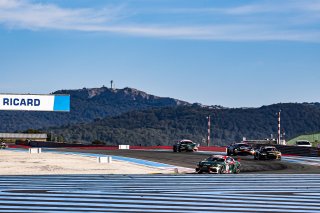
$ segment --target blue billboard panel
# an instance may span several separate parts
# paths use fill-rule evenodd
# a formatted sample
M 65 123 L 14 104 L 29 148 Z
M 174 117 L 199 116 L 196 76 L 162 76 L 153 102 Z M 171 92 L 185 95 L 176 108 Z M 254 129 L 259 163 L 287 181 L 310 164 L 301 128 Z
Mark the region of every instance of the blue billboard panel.
M 62 111 L 69 112 L 70 110 L 70 96 L 68 95 L 26 95 L 6 94 L 0 94 L 0 110 L 4 110 L 37 111 Z
M 70 111 L 70 96 L 66 96 L 58 95 L 60 96 L 55 96 L 54 99 L 54 106 L 53 111 Z

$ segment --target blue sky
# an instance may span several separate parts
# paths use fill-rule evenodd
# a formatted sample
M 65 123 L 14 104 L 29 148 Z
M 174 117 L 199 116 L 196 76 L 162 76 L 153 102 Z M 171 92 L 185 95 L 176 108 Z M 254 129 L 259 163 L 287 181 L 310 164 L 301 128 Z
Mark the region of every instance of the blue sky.
M 61 89 L 72 89 L 108 86 L 111 79 L 117 88 L 132 87 L 159 96 L 176 98 L 191 102 L 196 102 L 208 105 L 220 105 L 230 107 L 255 107 L 282 102 L 319 102 L 320 78 L 320 0 L 288 0 L 244 1 L 232 0 L 113 0 L 109 1 L 93 0 L 0 0 L 0 93 L 28 93 L 45 94 Z

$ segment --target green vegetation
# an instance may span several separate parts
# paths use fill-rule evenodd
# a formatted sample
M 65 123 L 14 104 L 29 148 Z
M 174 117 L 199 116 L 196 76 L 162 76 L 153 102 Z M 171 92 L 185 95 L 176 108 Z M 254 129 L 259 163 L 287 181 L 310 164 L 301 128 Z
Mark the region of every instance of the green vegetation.
M 114 117 L 110 117 L 86 124 L 82 124 L 68 125 L 57 128 L 51 128 L 47 130 L 62 136 L 68 141 L 77 141 L 86 143 L 90 143 L 90 141 L 99 140 L 111 145 L 125 144 L 134 145 L 172 145 L 174 140 L 183 139 L 190 139 L 197 143 L 202 143 L 207 136 L 207 116 L 211 115 L 212 120 L 211 135 L 211 145 L 223 145 L 241 141 L 243 137 L 250 139 L 262 139 L 270 137 L 271 134 L 276 135 L 277 131 L 277 117 L 276 112 L 282 108 L 282 118 L 281 122 L 286 134 L 286 138 L 292 138 L 305 133 L 320 131 L 320 109 L 319 105 L 309 104 L 278 104 L 256 108 L 235 109 L 204 107 L 198 105 L 174 107 L 169 107 L 130 112 Z
M 100 141 L 98 140 L 94 140 L 93 142 L 92 140 L 92 145 L 106 145 L 105 142 Z
M 296 141 L 301 140 L 306 140 L 310 142 L 311 142 L 313 147 L 317 147 L 320 142 L 320 133 L 315 133 L 313 134 L 301 135 L 292 139 L 287 142 L 288 145 L 295 145 Z
M 27 133 L 36 134 L 40 134 L 45 132 L 33 129 L 28 129 L 28 130 L 21 132 L 23 133 Z

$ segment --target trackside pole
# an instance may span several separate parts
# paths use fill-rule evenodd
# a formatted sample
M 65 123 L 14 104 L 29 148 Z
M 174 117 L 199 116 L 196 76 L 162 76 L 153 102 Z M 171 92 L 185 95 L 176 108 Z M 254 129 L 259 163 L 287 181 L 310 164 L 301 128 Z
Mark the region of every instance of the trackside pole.
M 207 117 L 208 121 L 208 131 L 207 142 L 207 146 L 211 145 L 210 144 L 210 132 L 211 120 L 210 115 Z
M 281 109 L 278 113 L 278 135 L 277 144 L 281 144 L 281 130 L 280 127 L 281 129 L 280 122 L 280 117 Z

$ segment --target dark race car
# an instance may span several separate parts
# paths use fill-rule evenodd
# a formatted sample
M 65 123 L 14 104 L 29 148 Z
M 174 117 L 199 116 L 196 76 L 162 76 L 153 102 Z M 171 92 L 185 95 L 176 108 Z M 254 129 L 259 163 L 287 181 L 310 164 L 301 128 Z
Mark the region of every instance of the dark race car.
M 273 159 L 281 160 L 281 152 L 276 149 L 276 147 L 272 146 L 262 146 L 255 152 L 254 159 L 258 160 L 262 160 Z
M 227 155 L 254 155 L 255 151 L 251 146 L 245 143 L 234 143 L 236 144 L 232 144 L 227 147 Z
M 214 155 L 204 160 L 199 162 L 196 168 L 196 172 L 199 173 L 215 173 L 219 174 L 232 173 L 240 173 L 240 168 L 241 164 L 237 161 L 232 158 L 233 157 L 227 156 L 218 155 Z
M 193 142 L 190 140 L 188 140 L 184 139 L 179 141 L 173 145 L 173 151 L 176 152 L 187 151 L 191 152 L 199 150 L 198 149 L 197 144 Z

